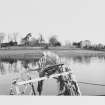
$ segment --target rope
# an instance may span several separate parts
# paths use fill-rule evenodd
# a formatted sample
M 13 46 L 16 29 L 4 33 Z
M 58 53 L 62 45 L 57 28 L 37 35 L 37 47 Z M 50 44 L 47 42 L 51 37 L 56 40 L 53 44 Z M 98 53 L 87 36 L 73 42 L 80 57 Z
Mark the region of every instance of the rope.
M 101 86 L 105 86 L 104 84 L 97 84 L 85 82 L 79 82 L 77 83 L 86 84 L 94 85 Z

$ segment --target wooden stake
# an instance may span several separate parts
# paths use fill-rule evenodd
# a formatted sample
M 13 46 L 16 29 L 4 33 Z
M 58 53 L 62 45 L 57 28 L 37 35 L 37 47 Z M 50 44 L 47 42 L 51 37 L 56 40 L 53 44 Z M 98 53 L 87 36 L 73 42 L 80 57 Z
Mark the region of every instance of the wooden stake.
M 63 75 L 61 76 L 66 75 L 72 72 L 69 71 L 69 72 L 65 72 L 57 74 L 54 74 L 48 77 L 43 77 L 30 80 L 27 81 L 17 82 L 16 85 L 21 85 L 28 84 L 33 82 L 37 82 L 43 80 L 51 79 L 52 78 L 57 77 Z

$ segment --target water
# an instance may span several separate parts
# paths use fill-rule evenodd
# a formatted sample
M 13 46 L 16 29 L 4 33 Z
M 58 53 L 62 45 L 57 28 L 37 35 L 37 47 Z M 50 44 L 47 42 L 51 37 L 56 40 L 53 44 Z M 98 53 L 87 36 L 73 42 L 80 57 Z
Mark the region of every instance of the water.
M 96 85 L 80 83 L 81 82 L 97 84 L 101 84 L 105 85 L 105 57 L 95 57 L 77 56 L 75 57 L 64 57 L 65 61 L 69 64 L 75 75 L 79 85 L 82 95 L 105 95 L 105 86 Z M 30 69 L 34 69 L 36 67 L 35 64 L 36 60 L 21 60 L 5 59 L 1 59 L 0 62 L 0 95 L 8 95 L 10 94 L 11 82 L 14 80 L 12 79 L 21 78 L 23 80 L 25 80 L 27 77 L 26 72 Z M 40 95 L 38 94 L 45 95 L 57 95 L 59 92 L 60 87 L 59 87 L 60 82 L 56 79 L 50 79 L 40 83 L 42 89 L 38 88 L 38 83 L 34 83 L 36 95 Z M 32 78 L 37 77 L 39 75 L 37 71 L 31 71 L 27 73 L 30 75 L 31 75 Z
M 105 86 L 93 85 L 91 85 L 94 84 L 100 84 L 105 85 L 105 58 L 103 57 L 79 57 L 81 58 L 77 57 L 77 59 L 75 56 L 75 59 L 68 59 L 70 63 L 71 68 L 73 69 L 74 73 L 76 76 L 77 81 L 79 82 L 92 83 L 92 84 L 91 84 L 87 84 L 79 83 L 79 86 L 82 93 L 82 95 L 105 95 Z

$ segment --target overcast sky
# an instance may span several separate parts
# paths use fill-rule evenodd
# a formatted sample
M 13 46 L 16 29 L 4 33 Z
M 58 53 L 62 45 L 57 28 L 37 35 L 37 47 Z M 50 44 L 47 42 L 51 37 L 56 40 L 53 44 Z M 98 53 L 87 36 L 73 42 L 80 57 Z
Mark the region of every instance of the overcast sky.
M 104 43 L 105 45 L 105 37 L 104 39 L 105 33 L 105 0 L 0 0 L 0 32 L 7 32 L 5 33 L 17 32 L 21 33 L 20 36 L 21 37 L 25 35 L 25 33 L 31 32 L 36 36 L 40 33 L 44 34 L 44 37 L 48 38 L 52 35 L 54 34 L 58 35 L 58 38 L 62 41 L 70 40 L 72 43 L 72 41 L 76 41 L 85 40 L 85 39 L 90 40 L 95 43 Z

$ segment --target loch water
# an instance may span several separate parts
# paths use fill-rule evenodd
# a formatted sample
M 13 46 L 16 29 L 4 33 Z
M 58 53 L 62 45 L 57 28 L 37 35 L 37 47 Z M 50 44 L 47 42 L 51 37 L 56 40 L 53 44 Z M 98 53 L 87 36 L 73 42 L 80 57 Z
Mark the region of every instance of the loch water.
M 72 70 L 74 75 L 75 75 L 77 81 L 82 95 L 94 96 L 99 95 L 105 95 L 105 58 L 104 56 L 98 57 L 100 56 L 91 57 L 93 56 L 74 56 L 72 57 L 63 57 L 67 62 Z M 9 95 L 10 93 L 11 84 L 12 80 L 20 77 L 24 79 L 25 77 L 26 79 L 26 74 L 25 74 L 28 69 L 34 69 L 36 65 L 36 61 L 38 60 L 29 60 L 7 59 L 0 59 L 0 95 Z M 55 79 L 51 79 L 47 80 L 42 83 L 43 87 L 41 91 L 41 95 L 57 95 L 58 92 L 60 87 L 59 88 L 58 81 Z M 38 72 L 34 71 L 29 71 L 30 75 L 37 77 L 38 76 Z M 39 94 L 37 87 L 35 87 L 36 93 L 37 94 Z

